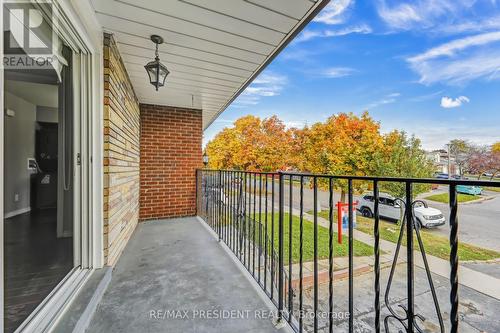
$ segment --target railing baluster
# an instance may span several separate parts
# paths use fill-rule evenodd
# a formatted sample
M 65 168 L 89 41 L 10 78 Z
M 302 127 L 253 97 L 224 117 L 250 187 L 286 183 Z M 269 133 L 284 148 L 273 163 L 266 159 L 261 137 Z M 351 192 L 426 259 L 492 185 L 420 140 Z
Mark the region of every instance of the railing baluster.
M 334 218 L 334 201 L 333 182 L 333 178 L 329 178 L 329 297 L 328 301 L 329 307 L 329 333 L 333 333 L 333 263 L 333 258 L 334 252 L 333 254 L 334 244 L 334 228 L 333 224 Z
M 231 183 L 231 199 L 232 197 L 231 212 L 232 212 L 231 217 L 230 223 L 228 225 L 227 235 L 228 239 L 229 247 L 233 249 L 234 252 L 233 243 L 233 241 L 232 232 L 237 219 L 237 173 L 233 171 L 233 175 Z
M 283 269 L 284 264 L 283 260 L 284 254 L 283 231 L 284 215 L 283 216 L 284 206 L 284 192 L 283 175 L 280 171 L 279 176 L 279 215 L 278 238 L 278 262 L 279 260 L 278 269 L 278 315 L 280 320 L 284 319 L 283 318 L 283 290 L 284 286 L 283 275 Z
M 230 248 L 234 251 L 233 237 L 233 232 L 235 224 L 238 218 L 237 213 L 238 198 L 236 194 L 236 180 L 239 174 L 235 172 L 231 172 L 232 176 L 229 186 L 230 189 L 229 196 L 232 202 L 228 203 L 231 207 L 230 222 L 226 224 L 228 225 L 227 235 Z
M 349 331 L 350 333 L 354 332 L 354 273 L 354 267 L 353 253 L 354 255 L 353 246 L 353 189 L 353 181 L 351 177 L 348 180 L 348 236 L 349 240 L 348 244 L 349 268 L 348 266 L 349 284 Z
M 242 173 L 238 172 L 236 188 L 237 188 L 237 200 L 236 219 L 236 223 L 235 227 L 233 231 L 233 245 L 235 253 L 239 253 L 239 245 L 238 238 L 240 225 L 241 221 L 242 199 L 241 191 L 242 187 Z
M 313 178 L 313 202 L 314 206 L 313 213 L 314 211 L 313 221 L 314 225 L 313 240 L 313 257 L 314 291 L 314 303 L 313 307 L 314 315 L 314 332 L 318 332 L 318 221 L 317 217 L 318 213 L 317 204 L 317 195 L 318 197 L 317 188 L 317 178 L 315 175 Z
M 217 195 L 217 218 L 218 224 L 223 226 L 225 224 L 224 213 L 225 208 L 223 204 L 223 190 L 224 178 L 224 174 L 223 172 L 219 170 L 218 172 L 217 181 L 216 191 Z
M 303 182 L 304 178 L 301 174 L 300 179 L 300 212 L 299 217 L 300 221 L 299 240 L 299 333 L 302 333 L 303 329 L 303 198 L 304 194 L 303 189 Z
M 234 204 L 233 213 L 233 217 L 231 221 L 229 231 L 228 229 L 229 236 L 229 240 L 230 248 L 231 248 L 233 252 L 235 252 L 234 241 L 234 234 L 236 226 L 238 219 L 238 205 L 239 201 L 238 194 L 238 172 L 234 172 L 233 189 L 233 206 Z
M 375 329 L 376 333 L 380 333 L 380 251 L 379 246 L 380 240 L 379 223 L 380 219 L 379 212 L 379 196 L 378 181 L 375 180 L 373 184 L 374 202 L 374 235 L 375 239 L 374 243 L 375 265 L 374 269 L 375 273 L 375 279 L 374 283 L 375 293 L 375 300 L 374 304 L 375 308 Z
M 251 239 L 251 228 L 252 222 L 251 211 L 252 213 L 251 206 L 252 200 L 251 196 L 252 192 L 252 173 L 249 173 L 248 176 L 248 206 L 247 223 L 248 227 L 247 242 L 247 248 L 248 266 L 248 270 L 250 271 L 252 266 L 251 265 L 251 249 L 250 245 Z
M 458 204 L 456 186 L 453 184 L 449 186 L 450 217 L 449 223 L 451 228 L 449 242 L 450 240 L 450 262 L 451 268 L 450 277 L 451 289 L 450 294 L 451 310 L 450 314 L 451 328 L 451 333 L 458 333 L 458 323 L 459 325 L 458 314 L 459 299 L 458 294 L 458 265 L 459 261 L 458 254 Z
M 256 241 L 256 229 L 255 231 L 256 225 L 256 196 L 257 192 L 256 191 L 257 185 L 256 178 L 257 180 L 257 175 L 258 174 L 254 173 L 253 190 L 253 215 L 252 224 L 253 226 L 252 231 L 253 235 L 252 250 L 253 254 L 252 261 L 252 273 L 254 277 L 255 275 L 255 263 L 256 249 L 255 245 Z
M 275 212 L 275 176 L 276 175 L 272 174 L 271 182 L 272 186 L 271 193 L 272 191 L 271 198 L 272 196 L 271 205 L 271 282 L 271 299 L 273 299 L 274 293 L 274 285 L 275 281 L 274 279 L 275 275 L 275 271 L 274 267 L 275 263 L 274 253 L 275 249 L 274 245 L 275 226 L 274 228 L 275 218 L 274 216 Z
M 248 180 L 248 174 L 249 173 L 245 172 L 244 181 L 244 217 L 243 233 L 241 241 L 242 241 L 243 251 L 244 264 L 247 268 L 248 269 L 247 250 L 247 240 L 246 242 L 248 223 L 248 188 L 247 184 Z
M 218 222 L 216 216 L 217 207 L 216 206 L 216 189 L 215 191 L 216 185 L 216 171 L 213 171 L 212 174 L 212 186 L 211 191 L 212 197 L 211 195 L 212 212 L 212 216 L 213 226 L 218 225 Z
M 207 194 L 207 212 L 208 216 L 209 224 L 213 230 L 212 209 L 212 193 L 211 189 L 212 183 L 212 176 L 211 172 L 206 176 L 208 177 Z M 215 230 L 216 232 L 218 231 L 216 230 Z
M 292 273 L 293 275 L 292 268 L 293 260 L 292 256 L 293 236 L 292 234 L 293 232 L 292 228 L 293 222 L 293 176 L 289 176 L 289 232 L 288 243 L 289 241 L 288 248 L 288 263 L 289 267 L 288 274 L 288 300 L 289 318 L 289 322 L 293 321 L 292 320 L 293 308 L 293 298 L 292 277 Z
M 412 183 L 408 181 L 406 183 L 406 215 L 407 223 L 406 227 L 407 237 L 407 309 L 408 329 L 408 333 L 414 333 L 414 272 L 413 239 L 413 223 L 412 200 L 413 202 L 412 193 Z
M 241 220 L 241 172 L 237 172 L 236 174 L 235 191 L 236 204 L 235 213 L 235 222 L 233 223 L 232 236 L 232 242 L 235 253 L 239 252 L 238 251 L 238 244 L 237 239 L 239 227 Z
M 229 188 L 228 203 L 229 209 L 228 220 L 223 223 L 220 224 L 220 229 L 224 242 L 228 245 L 227 237 L 227 233 L 228 225 L 233 222 L 232 221 L 232 191 L 231 186 L 233 177 L 234 177 L 233 173 L 230 173 L 229 176 L 229 185 L 228 183 Z
M 264 252 L 264 289 L 266 292 L 267 288 L 267 266 L 268 262 L 267 258 L 268 254 L 268 205 L 268 176 L 266 173 L 265 178 L 265 224 L 264 235 L 265 233 L 264 241 L 265 245 Z
M 213 199 L 214 195 L 213 191 L 214 179 L 213 172 L 211 172 L 210 179 L 210 188 L 209 186 L 210 194 L 210 216 L 212 227 L 213 229 L 214 227 L 214 220 L 215 222 L 214 215 L 214 201 Z
M 259 237 L 258 244 L 258 282 L 260 285 L 261 279 L 261 265 L 262 245 L 262 193 L 262 174 L 263 173 L 259 174 L 259 220 L 258 227 L 259 225 L 258 236 Z

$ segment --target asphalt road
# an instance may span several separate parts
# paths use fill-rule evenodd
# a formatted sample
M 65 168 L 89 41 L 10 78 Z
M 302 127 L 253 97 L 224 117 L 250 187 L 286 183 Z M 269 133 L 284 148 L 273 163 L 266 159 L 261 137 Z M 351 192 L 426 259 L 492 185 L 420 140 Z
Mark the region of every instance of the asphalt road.
M 491 199 L 475 203 L 463 204 L 459 205 L 459 241 L 495 250 L 500 251 L 500 197 L 498 193 L 488 192 L 484 193 L 493 197 Z M 449 216 L 449 209 L 448 205 L 434 202 L 428 202 L 430 206 L 441 210 L 447 216 Z M 447 237 L 449 234 L 449 229 L 446 225 L 439 228 L 433 229 L 433 232 Z

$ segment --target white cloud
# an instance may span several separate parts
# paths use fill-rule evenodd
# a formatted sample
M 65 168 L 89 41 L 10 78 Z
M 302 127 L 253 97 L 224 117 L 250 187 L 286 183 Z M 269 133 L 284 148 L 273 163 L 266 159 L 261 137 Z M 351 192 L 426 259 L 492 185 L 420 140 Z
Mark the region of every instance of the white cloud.
M 500 68 L 500 51 L 498 47 L 500 44 L 500 32 L 490 32 L 467 37 L 452 41 L 433 48 L 421 54 L 408 58 L 407 60 L 411 67 L 420 77 L 419 81 L 424 84 L 430 84 L 438 82 L 443 82 L 456 85 L 463 84 L 469 81 L 483 77 L 489 80 L 500 78 L 499 72 Z M 490 44 L 498 43 L 498 45 L 490 45 Z
M 414 102 L 419 102 L 428 100 L 433 98 L 437 96 L 442 94 L 444 92 L 441 90 L 435 92 L 423 95 L 413 97 L 408 100 Z
M 455 34 L 467 32 L 471 33 L 475 33 L 488 31 L 500 29 L 500 14 L 495 16 L 487 17 L 483 17 L 479 20 L 464 18 L 452 24 L 448 24 L 442 25 L 435 27 L 437 31 L 446 34 Z
M 322 72 L 322 76 L 330 78 L 337 78 L 349 76 L 353 74 L 356 70 L 352 68 L 346 67 L 332 67 L 327 69 Z
M 397 100 L 397 99 L 401 94 L 397 92 L 395 92 L 387 95 L 380 99 L 371 103 L 364 108 L 368 110 L 373 109 L 383 105 L 395 103 Z
M 353 0 L 332 0 L 314 19 L 313 21 L 328 24 L 339 24 L 345 22 L 345 13 L 347 10 L 354 2 Z
M 454 108 L 459 107 L 464 103 L 469 103 L 470 101 L 469 97 L 464 96 L 460 96 L 456 98 L 453 98 L 445 96 L 441 98 L 441 107 L 446 108 Z
M 492 1 L 489 4 L 484 1 L 470 0 L 414 0 L 410 1 L 392 0 L 378 0 L 376 5 L 378 14 L 390 29 L 395 30 L 410 30 L 415 31 L 428 30 L 437 33 L 454 34 L 466 32 L 483 32 L 500 27 L 500 19 L 496 2 Z M 479 20 L 470 14 L 475 12 L 475 8 L 481 6 L 480 11 L 493 14 L 486 18 L 484 14 Z
M 233 105 L 236 105 L 236 107 L 241 107 L 251 105 L 257 105 L 262 97 L 270 97 L 279 95 L 282 90 L 286 84 L 288 80 L 286 76 L 281 75 L 272 73 L 264 73 L 255 79 L 243 92 L 237 99 Z
M 408 61 L 413 62 L 420 62 L 430 60 L 438 57 L 445 56 L 453 56 L 459 51 L 475 46 L 479 46 L 491 43 L 491 42 L 500 41 L 500 31 L 496 32 L 493 32 L 476 35 L 463 38 L 452 41 L 431 49 L 422 54 L 409 58 Z
M 304 42 L 316 38 L 323 38 L 332 37 L 343 36 L 351 34 L 368 34 L 372 32 L 371 27 L 366 24 L 359 24 L 357 25 L 349 26 L 344 28 L 338 29 L 314 30 L 306 30 L 301 33 L 294 41 L 296 43 Z
M 390 26 L 395 28 L 406 29 L 412 25 L 417 22 L 421 22 L 423 18 L 421 16 L 417 11 L 416 8 L 408 4 L 401 4 L 392 8 L 389 8 L 386 6 L 384 1 L 382 1 L 383 5 L 378 8 L 378 13 L 383 20 Z
M 285 121 L 284 124 L 287 129 L 294 128 L 300 128 L 298 129 L 304 128 L 307 124 L 307 120 L 294 120 L 290 121 Z

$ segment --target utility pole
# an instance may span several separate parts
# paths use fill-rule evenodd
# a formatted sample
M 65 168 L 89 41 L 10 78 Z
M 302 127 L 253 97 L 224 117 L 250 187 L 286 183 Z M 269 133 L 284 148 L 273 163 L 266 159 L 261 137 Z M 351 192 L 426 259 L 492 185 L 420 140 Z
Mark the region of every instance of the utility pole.
M 446 144 L 447 148 L 448 162 L 448 178 L 452 177 L 451 176 L 451 159 L 450 148 L 450 144 L 448 144 L 450 143 Z

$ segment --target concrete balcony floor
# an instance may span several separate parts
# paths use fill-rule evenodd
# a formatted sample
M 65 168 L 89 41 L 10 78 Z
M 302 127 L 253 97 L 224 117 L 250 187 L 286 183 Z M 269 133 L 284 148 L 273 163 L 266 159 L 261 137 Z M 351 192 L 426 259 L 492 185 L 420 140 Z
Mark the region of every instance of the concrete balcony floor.
M 139 224 L 114 270 L 112 279 L 94 315 L 86 332 L 221 332 L 278 332 L 269 316 L 270 308 L 243 272 L 205 226 L 196 217 L 152 221 Z M 226 319 L 214 319 L 216 315 L 233 317 Z M 238 314 L 228 314 L 232 310 L 240 311 Z

